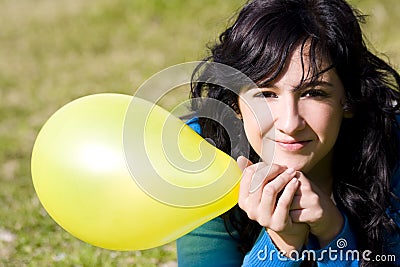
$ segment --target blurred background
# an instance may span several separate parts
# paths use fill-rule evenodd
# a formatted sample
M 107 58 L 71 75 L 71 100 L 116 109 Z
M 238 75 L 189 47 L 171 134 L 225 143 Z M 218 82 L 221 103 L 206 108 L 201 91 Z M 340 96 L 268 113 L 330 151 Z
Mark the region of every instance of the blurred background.
M 132 94 L 150 76 L 172 65 L 200 59 L 207 55 L 207 45 L 214 43 L 219 34 L 227 25 L 244 1 L 240 0 L 129 0 L 90 0 L 86 1 L 72 0 L 0 0 L 0 266 L 160 266 L 169 267 L 176 266 L 176 253 L 175 242 L 162 247 L 143 251 L 126 252 L 110 251 L 94 247 L 78 240 L 60 228 L 45 212 L 35 194 L 30 175 L 30 157 L 34 141 L 42 125 L 57 109 L 76 98 L 90 94 L 105 92 Z M 400 5 L 398 0 L 351 0 L 352 4 L 368 16 L 364 27 L 368 45 L 399 69 L 400 63 Z

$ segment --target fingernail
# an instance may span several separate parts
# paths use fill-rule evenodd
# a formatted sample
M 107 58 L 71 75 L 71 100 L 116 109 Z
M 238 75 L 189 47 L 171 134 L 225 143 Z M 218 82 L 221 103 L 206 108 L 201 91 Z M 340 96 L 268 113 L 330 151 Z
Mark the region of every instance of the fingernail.
M 293 178 L 290 182 L 294 184 L 295 183 L 297 183 L 298 179 L 297 178 Z
M 240 170 L 243 171 L 244 171 L 244 170 L 246 167 L 246 163 L 244 157 L 240 156 L 237 158 L 237 163 L 239 167 Z
M 288 168 L 285 172 L 290 175 L 295 173 L 295 170 L 292 168 Z

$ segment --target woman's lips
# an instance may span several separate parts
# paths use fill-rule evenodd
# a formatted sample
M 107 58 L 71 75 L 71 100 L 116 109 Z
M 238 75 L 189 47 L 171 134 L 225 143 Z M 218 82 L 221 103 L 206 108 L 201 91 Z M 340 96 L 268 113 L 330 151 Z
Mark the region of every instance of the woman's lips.
M 286 150 L 291 151 L 298 151 L 302 149 L 306 146 L 312 141 L 310 140 L 307 140 L 303 141 L 275 141 L 278 145 Z

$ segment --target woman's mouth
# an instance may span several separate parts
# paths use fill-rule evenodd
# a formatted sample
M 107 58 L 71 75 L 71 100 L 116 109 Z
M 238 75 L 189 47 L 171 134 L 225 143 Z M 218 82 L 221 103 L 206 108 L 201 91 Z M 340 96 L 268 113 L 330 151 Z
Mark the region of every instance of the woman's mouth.
M 311 142 L 311 140 L 297 141 L 286 141 L 276 140 L 275 142 L 282 148 L 288 151 L 298 151 L 302 149 L 306 146 Z

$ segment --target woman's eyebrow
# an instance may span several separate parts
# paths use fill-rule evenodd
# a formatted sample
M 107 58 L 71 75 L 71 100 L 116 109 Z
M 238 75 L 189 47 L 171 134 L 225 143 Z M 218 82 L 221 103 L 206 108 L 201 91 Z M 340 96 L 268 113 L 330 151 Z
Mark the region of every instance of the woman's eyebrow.
M 327 81 L 321 80 L 316 80 L 312 81 L 303 81 L 303 82 L 292 89 L 289 91 L 293 92 L 297 92 L 298 91 L 307 89 L 307 88 L 319 86 L 326 87 L 332 87 L 333 89 L 334 85 L 333 84 Z M 260 91 L 271 90 L 280 90 L 280 88 L 274 84 L 272 83 L 266 83 L 261 86 L 252 88 L 249 88 L 249 90 L 256 90 Z
M 326 87 L 332 87 L 333 89 L 334 85 L 333 84 L 327 81 L 319 80 L 313 80 L 315 81 L 311 81 L 307 82 L 308 81 L 303 82 L 291 90 L 293 92 L 294 92 L 307 89 L 308 88 L 319 86 Z

